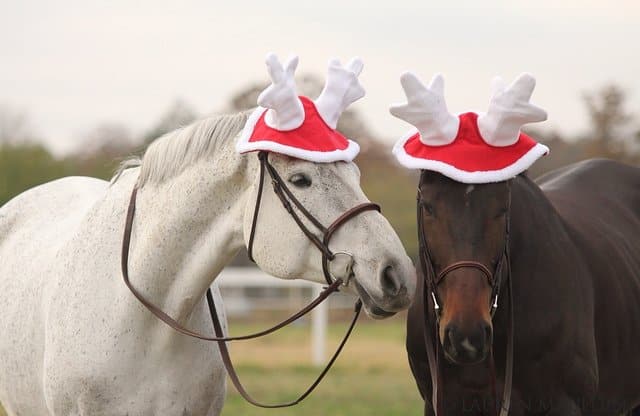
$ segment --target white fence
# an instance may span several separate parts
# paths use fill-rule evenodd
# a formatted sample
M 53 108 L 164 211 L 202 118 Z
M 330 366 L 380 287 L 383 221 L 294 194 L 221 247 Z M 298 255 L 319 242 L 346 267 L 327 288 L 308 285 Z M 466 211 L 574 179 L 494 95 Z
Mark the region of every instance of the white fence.
M 267 310 L 298 310 L 315 298 L 321 292 L 323 285 L 302 280 L 288 280 L 276 278 L 263 272 L 256 268 L 246 268 L 226 267 L 215 280 L 221 290 L 226 312 L 229 317 L 248 315 L 256 311 Z M 355 300 L 353 296 L 341 294 L 335 294 L 311 311 L 311 359 L 313 364 L 317 366 L 325 364 L 326 356 L 326 344 L 329 309 L 337 309 L 352 308 Z

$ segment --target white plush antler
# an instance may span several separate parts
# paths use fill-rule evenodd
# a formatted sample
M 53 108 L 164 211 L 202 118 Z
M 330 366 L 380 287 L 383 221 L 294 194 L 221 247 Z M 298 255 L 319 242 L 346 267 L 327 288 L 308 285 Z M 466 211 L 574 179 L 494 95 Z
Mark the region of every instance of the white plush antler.
M 360 58 L 355 57 L 344 68 L 336 58 L 329 61 L 329 65 L 327 79 L 324 88 L 319 96 L 315 101 L 316 108 L 324 120 L 331 128 L 335 129 L 339 118 L 349 105 L 361 98 L 365 95 L 365 91 L 359 82 L 358 77 L 363 68 L 363 64 Z
M 415 126 L 420 133 L 420 139 L 424 144 L 432 146 L 441 146 L 451 143 L 456 137 L 459 126 L 459 119 L 448 111 L 444 97 L 444 81 L 440 73 L 434 76 L 428 88 L 424 86 L 417 76 L 410 72 L 405 72 L 400 78 L 407 100 L 407 104 L 395 104 L 390 107 L 391 114 Z
M 497 77 L 492 81 L 492 96 L 487 113 L 478 117 L 477 124 L 482 137 L 489 145 L 501 147 L 512 145 L 519 139 L 520 129 L 524 124 L 543 121 L 547 119 L 547 112 L 529 102 L 536 84 L 535 78 L 528 73 L 521 74 L 508 88 L 501 78 Z
M 292 130 L 298 128 L 304 121 L 305 115 L 303 107 L 297 95 L 294 75 L 298 62 L 298 57 L 294 56 L 290 58 L 284 68 L 275 54 L 271 53 L 266 56 L 266 63 L 272 84 L 259 95 L 257 102 L 261 106 L 269 109 L 266 115 L 265 119 L 268 125 L 279 130 L 284 131 Z

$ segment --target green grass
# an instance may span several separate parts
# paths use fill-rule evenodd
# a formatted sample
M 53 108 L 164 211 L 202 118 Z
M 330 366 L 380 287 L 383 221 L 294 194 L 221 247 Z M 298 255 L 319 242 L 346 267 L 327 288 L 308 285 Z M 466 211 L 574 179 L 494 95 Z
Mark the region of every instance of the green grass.
M 223 416 L 232 415 L 332 415 L 336 416 L 359 415 L 421 415 L 421 402 L 410 375 L 402 371 L 392 371 L 382 368 L 374 368 L 367 370 L 361 368 L 351 369 L 347 364 L 332 369 L 323 382 L 303 403 L 291 408 L 281 409 L 260 409 L 247 404 L 231 386 L 223 412 Z M 266 372 L 259 368 L 239 366 L 238 370 L 246 387 L 255 399 L 269 403 L 292 400 L 310 384 L 317 374 L 318 369 L 306 367 L 286 367 Z
M 249 415 L 303 415 L 310 416 L 331 414 L 336 416 L 359 415 L 410 415 L 422 415 L 423 405 L 408 366 L 404 344 L 405 331 L 403 318 L 395 318 L 386 321 L 374 322 L 362 317 L 342 354 L 321 384 L 303 403 L 291 408 L 279 409 L 260 409 L 246 403 L 229 382 L 228 393 L 222 416 Z M 309 365 L 310 345 L 308 340 L 309 328 L 305 326 L 286 329 L 273 336 L 245 343 L 234 343 L 231 353 L 242 382 L 255 399 L 268 403 L 293 400 L 314 380 L 319 370 Z M 332 352 L 343 335 L 347 324 L 332 324 L 329 329 L 330 344 L 327 348 Z M 254 325 L 239 325 L 232 322 L 230 328 L 232 333 L 239 334 L 255 329 Z
M 245 402 L 229 381 L 227 397 L 222 416 L 328 415 L 337 416 L 365 415 L 369 416 L 422 415 L 422 402 L 409 369 L 404 346 L 404 316 L 375 322 L 362 317 L 338 360 L 317 389 L 303 403 L 291 408 L 281 409 L 260 409 Z M 242 382 L 255 399 L 269 403 L 293 400 L 314 380 L 320 370 L 310 365 L 311 348 L 309 339 L 310 331 L 306 324 L 286 328 L 270 336 L 250 341 L 231 344 L 231 354 Z M 329 326 L 329 343 L 326 354 L 331 354 L 344 333 L 347 323 L 334 323 Z M 247 333 L 265 326 L 236 323 L 231 321 L 229 331 L 233 334 Z M 6 415 L 0 407 L 0 416 Z

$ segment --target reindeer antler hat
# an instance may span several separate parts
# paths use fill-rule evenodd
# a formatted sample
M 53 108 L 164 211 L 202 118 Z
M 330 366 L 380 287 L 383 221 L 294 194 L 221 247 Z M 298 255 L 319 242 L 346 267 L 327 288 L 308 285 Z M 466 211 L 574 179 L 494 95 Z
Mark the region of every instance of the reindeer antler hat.
M 413 125 L 415 129 L 394 145 L 393 152 L 401 164 L 412 169 L 422 169 L 435 171 L 461 183 L 487 183 L 503 181 L 514 177 L 527 169 L 539 158 L 548 153 L 549 149 L 519 131 L 524 124 L 546 120 L 547 115 L 545 111 L 529 102 L 536 81 L 530 74 L 521 74 L 508 88 L 501 78 L 495 78 L 492 84 L 492 96 L 487 113 L 481 114 L 469 112 L 455 116 L 449 113 L 444 98 L 444 81 L 441 75 L 434 76 L 428 88 L 413 74 L 408 72 L 401 76 L 401 83 L 407 98 L 407 103 L 389 107 L 391 114 Z
M 235 149 L 241 153 L 256 151 L 271 151 L 315 162 L 352 161 L 359 152 L 358 144 L 346 138 L 336 130 L 339 117 L 350 104 L 363 97 L 366 93 L 357 78 L 364 66 L 360 58 L 354 58 L 344 67 L 335 59 L 330 60 L 326 83 L 319 97 L 314 102 L 306 97 L 297 95 L 294 77 L 294 73 L 298 63 L 298 57 L 291 57 L 283 68 L 275 54 L 269 54 L 266 59 L 266 64 L 273 83 L 261 93 L 257 100 L 259 107 L 250 115 Z

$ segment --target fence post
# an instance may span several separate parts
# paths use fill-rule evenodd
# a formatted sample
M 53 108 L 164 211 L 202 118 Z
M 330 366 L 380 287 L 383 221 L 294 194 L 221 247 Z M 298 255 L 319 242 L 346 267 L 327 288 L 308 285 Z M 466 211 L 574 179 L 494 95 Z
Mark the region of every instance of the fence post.
M 320 366 L 324 364 L 325 358 L 328 317 L 328 300 L 327 300 L 316 307 L 312 312 L 312 362 L 314 366 Z M 314 285 L 313 290 L 313 296 L 314 298 L 318 296 L 322 290 L 322 285 Z

